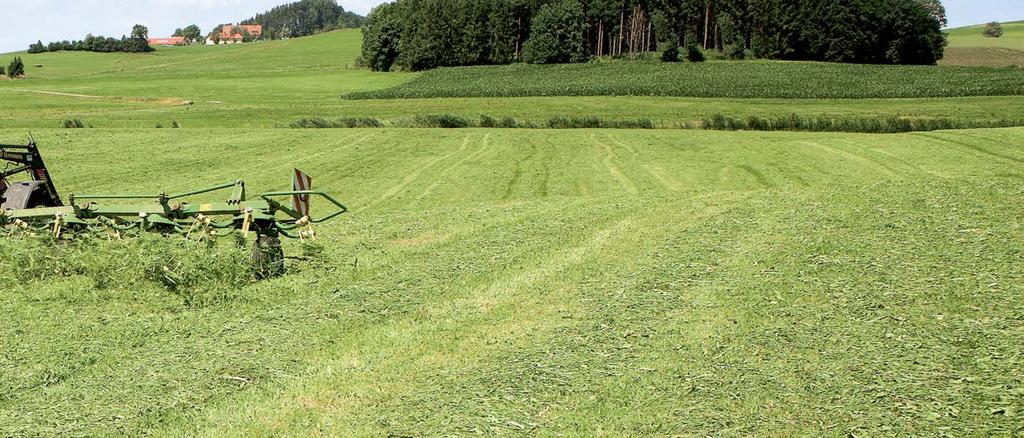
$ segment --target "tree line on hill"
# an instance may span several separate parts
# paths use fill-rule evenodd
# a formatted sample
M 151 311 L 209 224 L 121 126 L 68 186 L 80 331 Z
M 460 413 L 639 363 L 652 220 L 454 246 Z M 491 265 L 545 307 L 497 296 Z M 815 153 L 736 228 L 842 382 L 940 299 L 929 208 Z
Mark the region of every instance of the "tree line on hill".
M 720 52 L 732 58 L 754 57 L 773 59 L 885 64 L 933 64 L 942 57 L 947 40 L 941 30 L 945 23 L 945 11 L 939 0 L 856 0 L 828 3 L 817 0 L 396 0 L 373 9 L 362 29 L 364 35 L 361 62 L 375 70 L 386 71 L 396 67 L 413 71 L 445 66 L 500 64 L 516 62 L 549 63 L 584 62 L 595 56 L 623 56 L 687 45 Z
M 44 44 L 40 41 L 29 46 L 28 53 L 41 53 L 46 52 L 69 51 L 115 52 L 141 53 L 154 51 L 148 42 L 148 29 L 144 26 L 136 24 L 133 28 L 130 37 L 123 36 L 119 39 L 100 36 L 87 35 L 83 40 L 52 42 L 48 44 Z
M 302 0 L 297 2 L 278 6 L 268 11 L 242 21 L 241 24 L 260 24 L 263 28 L 263 38 L 273 39 L 299 37 L 344 28 L 359 28 L 363 23 L 365 18 L 352 12 L 346 11 L 333 0 Z

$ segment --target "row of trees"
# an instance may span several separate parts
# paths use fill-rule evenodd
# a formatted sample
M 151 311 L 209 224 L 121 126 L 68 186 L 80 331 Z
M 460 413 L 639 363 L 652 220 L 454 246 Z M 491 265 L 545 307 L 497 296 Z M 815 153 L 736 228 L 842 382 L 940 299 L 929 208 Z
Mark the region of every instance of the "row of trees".
M 123 36 L 119 39 L 98 36 L 88 35 L 82 40 L 52 42 L 48 44 L 44 44 L 40 41 L 29 46 L 28 53 L 37 53 L 63 51 L 121 52 L 141 53 L 154 51 L 148 42 L 148 29 L 141 25 L 134 25 L 130 37 Z
M 594 56 L 621 56 L 693 44 L 739 57 L 749 54 L 762 58 L 867 63 L 933 64 L 941 58 L 946 42 L 941 29 L 945 24 L 945 12 L 939 0 L 852 0 L 834 3 L 816 0 L 397 0 L 374 9 L 363 26 L 363 62 L 374 70 L 389 70 L 396 66 L 414 71 L 443 66 L 529 62 L 583 62 Z
M 186 44 L 201 44 L 205 42 L 205 39 L 200 29 L 197 25 L 193 24 L 185 27 L 184 29 L 180 28 L 176 29 L 172 35 L 174 37 L 181 37 L 185 39 Z
M 297 2 L 278 6 L 268 11 L 246 20 L 241 24 L 260 24 L 263 28 L 263 37 L 270 39 L 299 37 L 342 28 L 359 28 L 363 23 L 365 18 L 354 13 L 346 11 L 333 0 L 302 0 Z

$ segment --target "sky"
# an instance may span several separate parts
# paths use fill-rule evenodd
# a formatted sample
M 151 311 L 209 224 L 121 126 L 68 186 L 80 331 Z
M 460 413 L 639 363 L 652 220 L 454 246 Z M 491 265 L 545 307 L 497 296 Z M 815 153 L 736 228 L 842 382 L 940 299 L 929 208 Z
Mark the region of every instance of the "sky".
M 153 37 L 171 35 L 176 28 L 182 28 L 190 24 L 197 24 L 205 33 L 217 25 L 242 20 L 276 6 L 294 0 L 0 0 L 0 53 L 25 50 L 30 43 L 40 40 L 46 43 L 52 41 L 81 39 L 88 34 L 118 37 L 129 33 L 134 23 L 146 25 Z M 950 28 L 993 21 L 1005 21 L 1024 20 L 1024 0 L 945 0 Z M 383 0 L 338 0 L 339 4 L 346 9 L 364 15 Z

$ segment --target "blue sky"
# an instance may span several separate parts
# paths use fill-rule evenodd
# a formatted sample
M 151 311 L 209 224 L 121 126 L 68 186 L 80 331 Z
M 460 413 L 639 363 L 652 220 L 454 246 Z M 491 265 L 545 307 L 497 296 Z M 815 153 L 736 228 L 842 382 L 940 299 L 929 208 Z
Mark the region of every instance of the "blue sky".
M 117 37 L 129 33 L 134 22 L 149 26 L 151 36 L 169 36 L 175 28 L 195 23 L 205 32 L 218 24 L 240 20 L 291 0 L 0 0 L 0 10 L 4 19 L 0 26 L 0 53 L 27 49 L 27 45 L 38 40 L 46 41 L 80 39 L 89 33 Z M 945 0 L 945 4 L 951 27 L 994 21 L 1024 20 L 1024 0 Z M 375 5 L 383 0 L 338 0 L 344 8 L 365 15 Z

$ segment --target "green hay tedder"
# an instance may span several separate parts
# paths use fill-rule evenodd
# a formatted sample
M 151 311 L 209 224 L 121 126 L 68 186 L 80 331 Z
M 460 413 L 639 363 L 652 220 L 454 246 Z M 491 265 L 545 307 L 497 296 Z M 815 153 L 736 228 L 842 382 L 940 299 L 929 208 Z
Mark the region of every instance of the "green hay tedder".
M 8 236 L 23 235 L 48 235 L 57 240 L 69 240 L 82 233 L 102 233 L 115 239 L 150 232 L 181 235 L 187 238 L 201 240 L 229 236 L 241 237 L 244 241 L 252 236 L 254 268 L 262 276 L 280 275 L 284 268 L 284 257 L 280 238 L 316 239 L 315 225 L 335 218 L 348 211 L 346 207 L 325 192 L 311 190 L 311 179 L 296 168 L 292 190 L 262 193 L 254 199 L 247 199 L 244 181 L 238 180 L 180 194 L 128 195 L 69 195 L 67 205 L 60 198 L 33 139 L 26 145 L 0 145 L 0 159 L 8 164 L 0 174 L 0 227 Z M 209 193 L 230 190 L 231 195 L 225 202 L 193 203 L 187 200 Z M 332 205 L 332 211 L 318 218 L 310 214 L 310 200 L 315 197 L 322 198 Z

